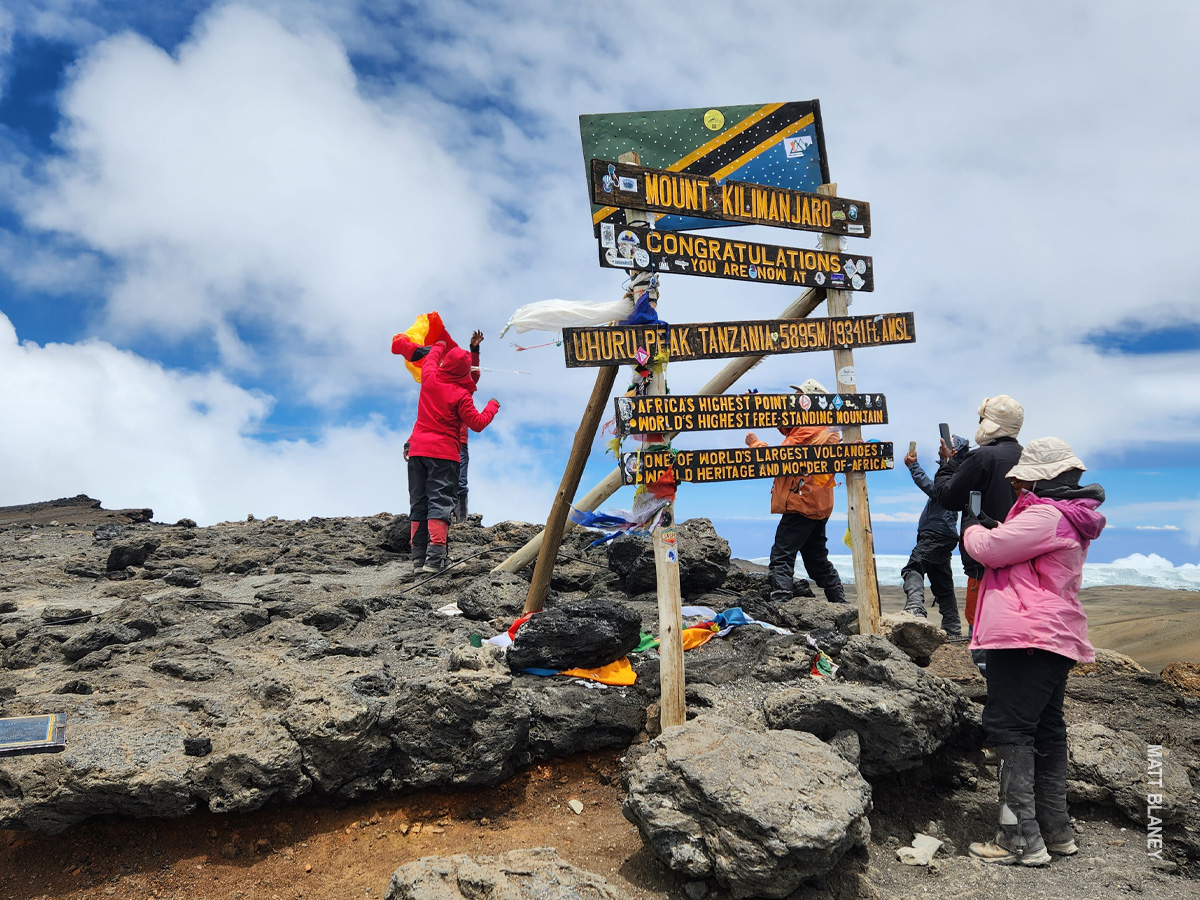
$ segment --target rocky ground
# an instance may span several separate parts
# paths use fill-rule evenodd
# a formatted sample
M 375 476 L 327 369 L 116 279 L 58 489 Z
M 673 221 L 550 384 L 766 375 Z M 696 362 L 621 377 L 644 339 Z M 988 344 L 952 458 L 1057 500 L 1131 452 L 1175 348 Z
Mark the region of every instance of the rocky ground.
M 1199 895 L 1200 815 L 1189 785 L 1200 776 L 1200 703 L 1182 680 L 1170 683 L 1115 655 L 1072 677 L 1067 698 L 1073 745 L 1071 791 L 1082 830 L 1081 853 L 1044 870 L 992 869 L 963 857 L 967 841 L 987 836 L 995 817 L 995 775 L 979 761 L 976 727 L 984 687 L 960 645 L 899 648 L 881 638 L 856 637 L 848 610 L 802 596 L 775 609 L 762 601 L 762 578 L 731 567 L 727 545 L 703 519 L 679 526 L 683 584 L 690 601 L 719 610 L 734 606 L 795 632 L 782 636 L 748 625 L 687 654 L 689 725 L 656 738 L 657 656 L 635 653 L 636 686 L 599 688 L 574 679 L 514 675 L 486 639 L 506 629 L 523 604 L 525 579 L 488 571 L 537 529 L 522 523 L 453 526 L 453 557 L 464 561 L 444 578 L 413 579 L 405 562 L 407 522 L 401 517 L 158 525 L 148 510 L 106 511 L 84 499 L 0 511 L 0 716 L 66 711 L 67 752 L 0 759 L 0 868 L 0 897 L 380 897 L 396 867 L 430 855 L 442 858 L 394 879 L 392 897 L 475 896 L 433 893 L 447 882 L 489 884 L 493 896 L 549 896 L 538 877 L 560 885 L 581 877 L 574 896 L 682 897 L 769 896 L 822 897 Z M 652 560 L 636 540 L 592 550 L 581 534 L 565 541 L 549 604 L 614 599 L 641 616 L 643 630 L 658 633 Z M 1146 857 L 1147 744 L 1164 746 L 1167 799 L 1163 862 Z M 793 815 L 783 831 L 769 817 L 789 791 L 822 799 L 807 832 Z M 929 867 L 901 866 L 895 852 L 921 830 L 946 842 Z M 819 682 L 808 676 L 814 653 L 807 634 L 839 663 L 841 679 Z M 556 846 L 558 854 L 504 859 L 509 850 Z M 756 864 L 749 849 L 784 846 Z M 438 612 L 453 601 L 466 616 Z

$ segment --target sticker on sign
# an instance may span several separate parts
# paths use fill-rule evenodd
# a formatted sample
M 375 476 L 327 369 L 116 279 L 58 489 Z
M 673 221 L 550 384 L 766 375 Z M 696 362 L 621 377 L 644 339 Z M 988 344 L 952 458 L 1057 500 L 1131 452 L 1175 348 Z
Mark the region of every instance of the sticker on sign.
M 813 144 L 813 138 L 803 134 L 802 136 L 790 137 L 784 139 L 783 143 L 787 159 L 803 158 L 804 151 Z

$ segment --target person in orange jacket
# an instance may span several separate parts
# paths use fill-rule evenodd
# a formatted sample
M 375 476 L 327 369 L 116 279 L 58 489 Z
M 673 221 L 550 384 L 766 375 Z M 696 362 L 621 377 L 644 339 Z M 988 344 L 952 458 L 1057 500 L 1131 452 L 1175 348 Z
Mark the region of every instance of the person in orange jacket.
M 768 561 L 772 602 L 782 602 L 792 599 L 796 558 L 799 554 L 809 578 L 823 590 L 828 602 L 845 603 L 844 589 L 838 573 L 829 559 L 826 537 L 826 525 L 832 511 L 834 479 L 832 475 L 777 476 L 771 490 L 771 514 L 782 514 Z M 841 443 L 840 434 L 827 428 L 803 426 L 780 430 L 784 435 L 783 445 Z M 828 394 L 827 390 L 813 378 L 800 385 L 790 385 L 796 390 L 806 394 Z M 745 436 L 748 447 L 769 446 L 751 432 Z

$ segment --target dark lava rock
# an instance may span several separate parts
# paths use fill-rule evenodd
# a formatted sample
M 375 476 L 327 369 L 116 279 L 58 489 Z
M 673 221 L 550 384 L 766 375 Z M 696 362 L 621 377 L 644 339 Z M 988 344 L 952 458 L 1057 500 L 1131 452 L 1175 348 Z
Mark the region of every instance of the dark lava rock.
M 84 608 L 46 605 L 41 614 L 42 621 L 52 624 L 75 621 L 83 621 L 92 617 L 92 610 Z
M 685 596 L 690 597 L 720 588 L 727 577 L 730 565 L 730 549 L 727 541 L 719 536 L 708 519 L 696 518 L 677 523 L 676 530 L 681 592 Z M 609 543 L 608 566 L 621 577 L 627 593 L 633 595 L 656 590 L 656 578 L 653 551 L 648 539 L 622 536 Z
M 96 541 L 109 541 L 121 538 L 125 535 L 127 529 L 121 525 L 113 523 L 108 523 L 100 525 L 93 529 L 93 536 Z
M 15 602 L 7 600 L 0 601 L 0 614 L 15 612 L 18 608 Z
M 128 644 L 139 640 L 142 636 L 140 632 L 134 628 L 113 623 L 103 623 L 90 628 L 84 632 L 73 637 L 61 645 L 61 651 L 64 657 L 72 661 L 80 660 L 89 654 L 115 644 Z
M 464 616 L 469 619 L 483 621 L 499 618 L 511 621 L 522 614 L 529 587 L 528 582 L 511 573 L 499 572 L 483 575 L 473 580 L 459 595 L 457 603 Z
M 395 553 L 409 554 L 411 548 L 410 521 L 408 516 L 399 516 L 383 530 L 379 545 L 385 550 Z
M 175 523 L 175 526 L 188 529 L 192 529 L 197 527 L 197 523 L 192 519 L 184 517 L 179 520 Z
M 672 728 L 630 756 L 625 777 L 628 794 L 621 810 L 638 828 L 647 846 L 676 875 L 687 880 L 715 879 L 735 897 L 784 898 L 806 881 L 831 873 L 848 851 L 866 844 L 870 834 L 871 787 L 853 766 L 816 737 L 805 733 L 767 734 L 749 731 L 723 719 L 704 716 Z
M 183 744 L 184 754 L 188 756 L 197 757 L 203 757 L 209 755 L 212 751 L 212 742 L 210 738 L 204 737 L 190 737 L 184 739 Z
M 151 554 L 159 548 L 161 542 L 156 539 L 146 539 L 138 542 L 125 542 L 114 544 L 110 552 L 105 568 L 109 572 L 117 572 L 129 567 L 142 567 Z
M 173 586 L 188 588 L 199 588 L 202 583 L 201 573 L 193 567 L 184 566 L 171 569 L 163 578 L 164 582 Z
M 551 847 L 512 851 L 495 857 L 456 855 L 448 857 L 431 856 L 401 866 L 392 875 L 384 900 L 456 900 L 470 898 L 494 898 L 500 900 L 630 900 L 626 892 L 610 884 L 603 878 L 567 863 Z
M 508 653 L 509 666 L 515 671 L 528 668 L 564 669 L 599 667 L 618 660 L 638 645 L 642 620 L 638 613 L 615 601 L 593 599 L 566 603 L 538 612 L 519 629 Z

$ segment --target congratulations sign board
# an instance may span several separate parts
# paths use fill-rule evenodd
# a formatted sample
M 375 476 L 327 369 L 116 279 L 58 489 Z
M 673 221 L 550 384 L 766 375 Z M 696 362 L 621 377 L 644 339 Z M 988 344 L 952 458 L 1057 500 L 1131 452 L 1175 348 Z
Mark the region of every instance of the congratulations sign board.
M 641 451 L 621 454 L 622 484 L 652 483 L 668 471 L 672 471 L 677 482 L 708 483 L 796 475 L 834 474 L 849 471 L 879 471 L 893 468 L 893 445 L 889 442 L 852 442 L 841 444 L 749 447 L 732 449 L 669 451 Z
M 819 101 L 806 101 L 589 115 L 579 117 L 584 162 L 590 179 L 591 159 L 617 160 L 625 151 L 637 151 L 643 165 L 686 174 L 707 176 L 716 182 L 729 177 L 752 183 L 812 192 L 829 179 Z M 672 214 L 661 217 L 656 225 L 664 231 L 719 227 L 726 223 L 708 221 L 684 214 Z M 613 204 L 601 202 L 593 206 L 593 225 L 608 222 L 625 225 L 624 213 Z
M 617 228 L 605 222 L 601 227 L 599 244 L 600 264 L 604 267 L 721 278 L 744 281 L 822 287 L 840 290 L 873 291 L 873 260 L 867 256 L 806 249 L 674 232 L 664 232 L 643 227 Z
M 688 215 L 735 224 L 759 224 L 809 231 L 864 237 L 870 237 L 870 211 L 867 202 L 770 186 L 728 180 L 721 183 L 712 178 L 593 159 L 591 163 L 591 196 L 594 203 L 610 203 L 616 208 L 630 208 L 663 214 Z
M 617 434 L 656 434 L 710 430 L 740 430 L 813 426 L 875 425 L 888 423 L 886 401 L 882 394 L 769 394 L 748 393 L 715 395 L 662 395 L 615 398 Z
M 714 323 L 593 327 L 568 327 L 563 329 L 563 345 L 567 367 L 626 365 L 636 364 L 639 348 L 653 358 L 660 350 L 667 350 L 671 361 L 803 352 L 915 342 L 913 312 L 869 316 L 741 321 Z

